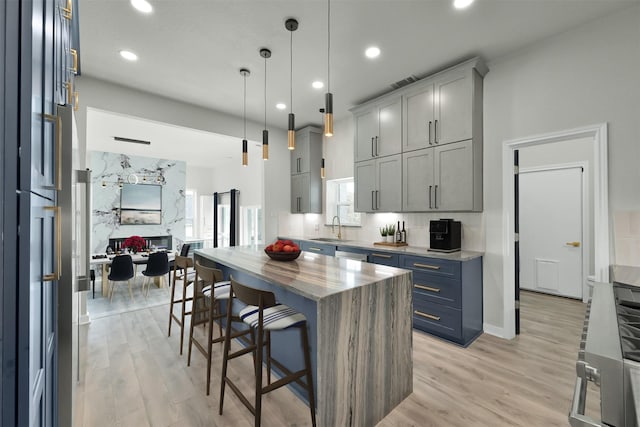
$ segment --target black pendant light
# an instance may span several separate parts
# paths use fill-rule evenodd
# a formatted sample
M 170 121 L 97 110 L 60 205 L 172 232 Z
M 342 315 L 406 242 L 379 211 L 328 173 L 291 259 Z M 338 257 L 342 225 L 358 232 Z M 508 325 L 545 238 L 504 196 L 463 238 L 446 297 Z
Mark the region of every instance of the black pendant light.
M 247 167 L 248 163 L 248 143 L 246 137 L 246 79 L 250 74 L 250 70 L 243 68 L 240 69 L 240 73 L 243 77 L 244 88 L 243 107 L 243 118 L 244 128 L 242 144 L 242 165 Z
M 263 160 L 268 160 L 269 156 L 268 143 L 269 137 L 269 133 L 267 127 L 267 62 L 267 58 L 271 58 L 271 51 L 265 47 L 260 50 L 260 55 L 264 60 L 264 128 L 262 134 L 262 142 Z
M 290 18 L 285 21 L 285 27 L 290 33 L 290 112 L 288 116 L 288 150 L 295 150 L 295 116 L 293 112 L 292 97 L 293 75 L 293 48 L 292 46 L 293 32 L 297 30 L 298 26 L 298 20 Z
M 328 34 L 327 43 L 327 92 L 325 95 L 325 103 L 324 126 L 324 134 L 327 138 L 333 136 L 333 96 L 330 90 L 330 21 L 331 11 L 330 0 L 327 0 L 327 36 Z
M 321 161 L 321 172 L 320 170 L 321 175 L 321 179 L 325 179 L 325 158 L 323 157 Z M 319 110 L 322 115 L 324 116 L 325 110 L 324 108 L 320 108 Z M 325 137 L 323 134 L 323 138 L 322 139 L 324 144 L 324 142 Z

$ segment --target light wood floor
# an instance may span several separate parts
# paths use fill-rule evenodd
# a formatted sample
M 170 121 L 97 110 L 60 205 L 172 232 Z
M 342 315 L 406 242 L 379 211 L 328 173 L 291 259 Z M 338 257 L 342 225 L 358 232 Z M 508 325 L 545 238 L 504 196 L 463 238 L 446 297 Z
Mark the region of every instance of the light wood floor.
M 378 425 L 381 426 L 565 426 L 575 379 L 575 364 L 585 306 L 578 301 L 526 292 L 522 292 L 522 335 L 508 342 L 485 333 L 468 348 L 464 349 L 418 332 L 413 334 L 414 372 L 414 392 Z M 76 389 L 75 426 L 253 426 L 252 416 L 229 389 L 226 394 L 224 416 L 217 415 L 221 346 L 214 347 L 214 355 L 211 396 L 205 396 L 206 365 L 203 356 L 194 349 L 191 367 L 186 367 L 186 344 L 184 355 L 180 357 L 178 328 L 167 339 L 168 306 L 164 305 L 97 319 L 84 328 L 81 349 L 83 373 Z M 308 409 L 287 388 L 271 392 L 263 401 L 263 426 L 300 426 L 311 425 Z M 231 374 L 247 391 L 252 389 L 250 356 L 230 363 Z

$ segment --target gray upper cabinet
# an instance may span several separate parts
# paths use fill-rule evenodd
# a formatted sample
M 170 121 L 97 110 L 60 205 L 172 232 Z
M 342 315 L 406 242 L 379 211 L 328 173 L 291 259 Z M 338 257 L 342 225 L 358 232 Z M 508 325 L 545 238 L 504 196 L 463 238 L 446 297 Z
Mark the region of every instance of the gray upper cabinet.
M 359 212 L 378 212 L 401 211 L 402 207 L 402 156 L 400 154 L 392 156 L 388 156 L 357 163 L 355 165 L 355 210 Z
M 355 128 L 356 193 L 360 203 L 356 203 L 356 209 L 361 212 L 386 211 L 424 212 L 429 211 L 482 211 L 482 151 L 483 147 L 482 112 L 483 76 L 489 71 L 479 59 L 475 58 L 420 80 L 353 109 Z M 375 185 L 358 183 L 360 174 L 370 179 L 370 171 L 359 170 L 359 162 L 371 159 L 380 160 L 398 153 L 396 147 L 387 148 L 383 142 L 394 139 L 392 135 L 401 135 L 401 158 L 393 171 L 401 174 L 400 187 L 395 200 L 388 200 L 392 190 L 380 187 L 395 186 L 394 178 L 380 180 L 380 174 L 391 177 L 391 166 L 381 173 L 378 161 L 372 165 L 376 180 Z
M 309 126 L 297 131 L 296 134 L 296 148 L 290 152 L 291 174 L 291 213 L 322 213 L 322 184 L 321 175 L 322 149 L 322 137 L 321 130 L 317 128 Z
M 468 140 L 435 147 L 418 150 L 403 154 L 403 211 L 480 211 L 482 207 L 482 152 L 474 146 L 474 141 Z
M 388 98 L 366 107 L 354 113 L 355 123 L 355 161 L 362 161 L 374 158 L 397 154 L 401 153 L 402 147 L 402 105 L 401 96 Z

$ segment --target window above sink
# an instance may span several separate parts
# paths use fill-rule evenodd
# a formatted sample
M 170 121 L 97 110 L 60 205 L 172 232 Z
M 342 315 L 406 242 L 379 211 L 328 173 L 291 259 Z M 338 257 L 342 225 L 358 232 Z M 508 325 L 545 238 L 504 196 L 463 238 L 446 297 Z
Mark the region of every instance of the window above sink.
M 354 197 L 355 189 L 353 177 L 330 180 L 326 180 L 326 210 L 325 225 L 331 225 L 335 216 L 339 217 L 341 226 L 361 226 L 362 214 L 354 211 Z M 337 239 L 334 241 L 342 241 Z

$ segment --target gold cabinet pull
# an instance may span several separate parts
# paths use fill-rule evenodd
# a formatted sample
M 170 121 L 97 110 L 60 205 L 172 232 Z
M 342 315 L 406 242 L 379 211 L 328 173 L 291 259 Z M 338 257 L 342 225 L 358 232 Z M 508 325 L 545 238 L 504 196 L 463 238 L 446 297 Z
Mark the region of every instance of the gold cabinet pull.
M 72 48 L 70 48 L 70 52 L 73 60 L 71 71 L 75 74 L 77 74 L 78 70 L 78 54 L 76 49 Z
M 419 284 L 414 284 L 414 287 L 420 289 L 438 293 L 442 290 L 441 289 Z
M 442 267 L 439 266 L 429 265 L 428 264 L 414 263 L 413 265 L 414 267 L 431 269 L 434 270 L 438 270 Z
M 80 92 L 76 91 L 74 93 L 74 99 L 73 106 L 74 111 L 78 111 L 79 107 L 79 93 Z
M 72 5 L 72 0 L 67 0 L 67 7 L 61 7 L 61 9 L 63 13 L 63 17 L 68 20 L 71 21 L 73 16 Z
M 376 253 L 372 253 L 372 256 L 375 257 L 384 258 L 389 259 L 393 257 L 390 255 Z
M 581 243 L 578 241 L 575 241 L 571 242 L 567 242 L 566 245 L 569 246 L 575 247 L 579 247 Z
M 64 85 L 67 91 L 67 100 L 66 104 L 72 104 L 73 84 L 70 80 L 66 82 L 65 81 Z
M 62 262 L 62 257 L 61 248 L 62 244 L 61 239 L 61 208 L 58 206 L 47 206 L 43 208 L 48 211 L 53 211 L 54 215 L 55 226 L 55 246 L 56 256 L 55 271 L 52 273 L 43 275 L 43 281 L 54 281 L 59 280 L 61 276 Z
M 437 321 L 440 321 L 440 316 L 437 316 L 426 313 L 416 310 L 415 309 L 414 314 L 415 314 L 422 317 Z
M 62 149 L 62 126 L 61 117 L 44 113 L 43 116 L 45 120 L 50 121 L 55 123 L 56 130 L 55 133 L 55 175 L 54 179 L 55 181 L 54 186 L 55 190 L 59 191 L 62 189 L 61 185 L 62 177 L 61 165 Z
M 307 249 L 315 251 L 322 251 L 322 249 L 320 248 L 314 247 L 310 247 Z

